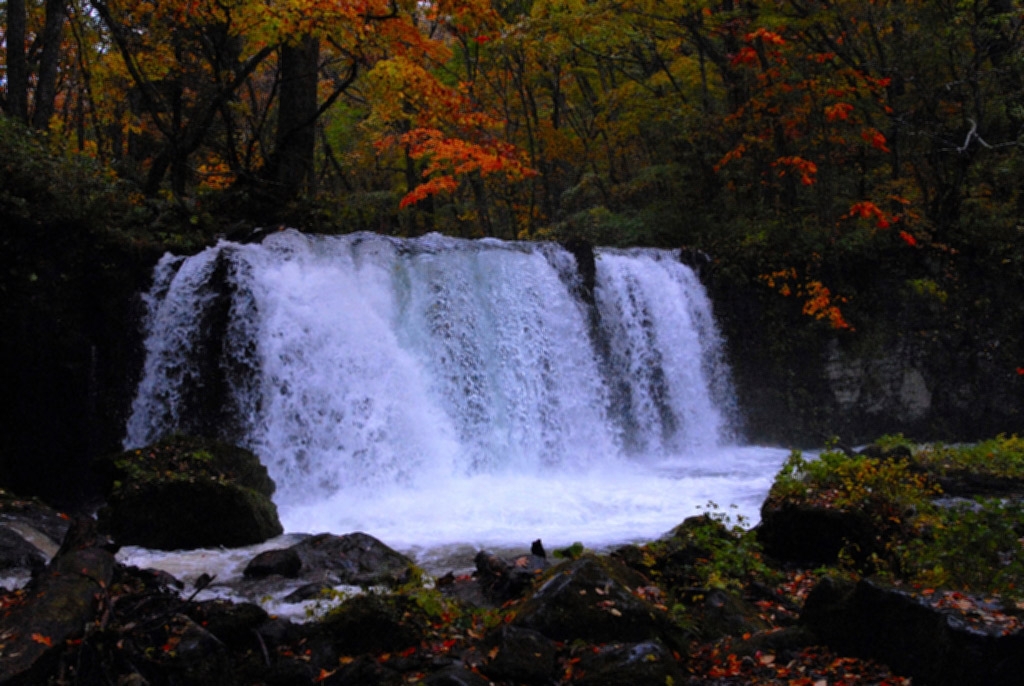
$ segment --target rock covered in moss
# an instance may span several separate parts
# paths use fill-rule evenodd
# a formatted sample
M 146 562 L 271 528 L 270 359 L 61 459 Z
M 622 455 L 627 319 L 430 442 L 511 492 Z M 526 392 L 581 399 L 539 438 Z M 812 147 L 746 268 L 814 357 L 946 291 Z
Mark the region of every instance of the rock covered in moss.
M 680 633 L 664 611 L 642 597 L 639 591 L 650 584 L 645 577 L 614 559 L 587 554 L 579 559 L 561 564 L 551 569 L 546 579 L 525 601 L 514 621 L 514 625 L 535 630 L 554 640 L 582 640 L 594 642 L 637 641 L 659 638 L 675 647 L 683 642 Z
M 244 449 L 196 437 L 173 437 L 139 449 L 99 460 L 98 470 L 107 480 L 107 506 L 101 513 L 101 520 L 117 542 L 167 550 L 222 546 L 233 547 L 255 544 L 283 533 L 276 508 L 270 498 L 275 486 L 256 456 Z
M 365 594 L 350 598 L 326 615 L 314 631 L 327 638 L 340 654 L 351 655 L 401 650 L 418 645 L 425 638 L 428 622 L 413 600 L 406 596 Z

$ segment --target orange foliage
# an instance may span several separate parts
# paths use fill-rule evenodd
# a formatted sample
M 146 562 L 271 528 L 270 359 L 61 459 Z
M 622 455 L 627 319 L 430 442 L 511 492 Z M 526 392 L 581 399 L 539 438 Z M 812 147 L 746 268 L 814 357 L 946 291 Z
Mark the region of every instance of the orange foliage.
M 892 215 L 888 215 L 879 208 L 875 203 L 868 201 L 862 201 L 856 203 L 851 206 L 849 211 L 843 218 L 857 217 L 866 219 L 875 218 L 877 228 L 887 228 L 893 223 L 900 219 Z
M 829 106 L 826 106 L 824 111 L 828 121 L 833 122 L 839 120 L 847 120 L 854 107 L 851 103 L 840 102 Z
M 776 289 L 784 296 L 794 295 L 805 299 L 802 308 L 802 313 L 816 319 L 827 322 L 831 328 L 838 330 L 854 330 L 852 326 L 846 321 L 840 308 L 840 304 L 847 302 L 847 298 L 833 295 L 829 289 L 817 280 L 809 280 L 794 287 L 789 282 L 797 279 L 797 272 L 795 268 L 790 268 L 761 275 L 757 277 L 770 288 Z
M 743 37 L 749 43 L 759 39 L 767 44 L 778 45 L 783 45 L 787 42 L 780 34 L 761 27 Z
M 804 314 L 815 317 L 820 320 L 827 320 L 833 329 L 853 329 L 850 325 L 846 322 L 836 302 L 846 302 L 845 298 L 832 296 L 828 288 L 818 281 L 809 281 L 806 285 L 807 297 L 802 310 Z
M 873 128 L 866 128 L 861 131 L 861 137 L 873 147 L 884 152 L 890 152 L 890 150 L 887 146 L 887 140 L 883 134 Z
M 715 164 L 713 168 L 716 173 L 723 167 L 731 161 L 740 158 L 746 150 L 746 145 L 741 143 L 727 153 Z
M 773 166 L 784 165 L 792 168 L 794 172 L 800 174 L 800 180 L 803 185 L 812 185 L 814 181 L 813 175 L 817 173 L 818 169 L 815 163 L 804 159 L 798 156 L 791 156 L 787 157 L 781 157 L 777 159 Z M 778 172 L 780 177 L 785 175 L 787 171 L 783 170 Z
M 476 172 L 483 176 L 501 172 L 510 180 L 518 180 L 536 175 L 536 171 L 527 167 L 519 157 L 518 152 L 512 145 L 498 141 L 492 141 L 485 144 L 473 143 L 463 139 L 447 137 L 443 132 L 435 129 L 417 129 L 399 137 L 397 141 L 406 147 L 409 156 L 415 159 L 429 159 L 428 165 L 421 174 L 426 178 L 443 171 L 442 176 L 436 176 L 410 190 L 400 203 L 400 207 L 406 207 L 439 192 L 454 192 L 457 187 L 455 176 Z

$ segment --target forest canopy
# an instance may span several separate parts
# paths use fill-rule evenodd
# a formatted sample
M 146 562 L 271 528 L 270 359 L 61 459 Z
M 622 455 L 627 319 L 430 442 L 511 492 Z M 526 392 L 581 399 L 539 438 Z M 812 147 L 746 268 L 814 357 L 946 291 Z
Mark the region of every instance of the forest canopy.
M 292 225 L 325 232 L 368 229 L 402 236 L 438 230 L 453 235 L 587 240 L 595 243 L 679 246 L 747 255 L 762 286 L 801 302 L 803 312 L 839 330 L 852 327 L 838 307 L 855 286 L 827 266 L 848 256 L 899 261 L 920 294 L 941 302 L 955 276 L 946 268 L 964 250 L 998 265 L 1021 266 L 1024 105 L 1024 7 L 1015 0 L 765 0 L 710 2 L 702 0 L 271 0 L 8 0 L 2 12 L 4 138 L 43 140 L 54 155 L 90 157 L 95 174 L 121 183 L 120 196 L 153 224 L 175 217 L 170 233 L 201 243 L 234 222 Z

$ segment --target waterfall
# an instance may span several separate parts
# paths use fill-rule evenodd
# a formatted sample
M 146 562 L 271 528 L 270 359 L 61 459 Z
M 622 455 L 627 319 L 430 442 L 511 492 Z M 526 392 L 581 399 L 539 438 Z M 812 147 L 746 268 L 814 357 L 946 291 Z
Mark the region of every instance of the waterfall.
M 398 239 L 371 234 L 324 237 L 283 230 L 258 244 L 222 243 L 188 259 L 166 255 L 157 266 L 147 302 L 145 367 L 127 426 L 126 448 L 139 447 L 173 430 L 213 434 L 250 448 L 260 456 L 279 488 L 275 497 L 287 527 L 352 526 L 368 529 L 381 522 L 426 516 L 409 503 L 422 495 L 430 501 L 421 507 L 463 519 L 477 517 L 488 502 L 504 509 L 495 520 L 541 525 L 551 517 L 588 518 L 587 507 L 614 529 L 607 507 L 614 507 L 618 496 L 601 495 L 602 502 L 561 508 L 555 501 L 598 496 L 570 494 L 579 486 L 615 489 L 640 471 L 707 464 L 729 440 L 733 405 L 727 370 L 707 295 L 693 272 L 672 251 L 596 249 L 593 297 L 585 297 L 574 255 L 555 244 L 453 239 L 433 234 L 416 239 Z

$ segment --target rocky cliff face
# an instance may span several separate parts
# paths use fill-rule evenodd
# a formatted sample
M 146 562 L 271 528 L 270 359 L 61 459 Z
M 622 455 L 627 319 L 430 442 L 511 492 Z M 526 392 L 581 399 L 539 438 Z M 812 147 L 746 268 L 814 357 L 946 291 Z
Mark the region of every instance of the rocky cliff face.
M 1017 369 L 1024 365 L 1024 347 L 1019 336 L 1024 323 L 1020 305 L 1011 300 L 1002 315 L 969 317 L 969 307 L 954 304 L 923 315 L 914 302 L 878 303 L 870 291 L 863 294 L 857 330 L 837 332 L 799 312 L 796 307 L 755 284 L 743 289 L 720 281 L 715 284 L 713 299 L 725 334 L 748 439 L 811 447 L 834 435 L 851 444 L 869 441 L 884 433 L 900 432 L 921 440 L 968 440 L 1024 430 L 1024 377 Z M 980 282 L 970 288 L 978 298 L 990 298 L 1007 284 Z

